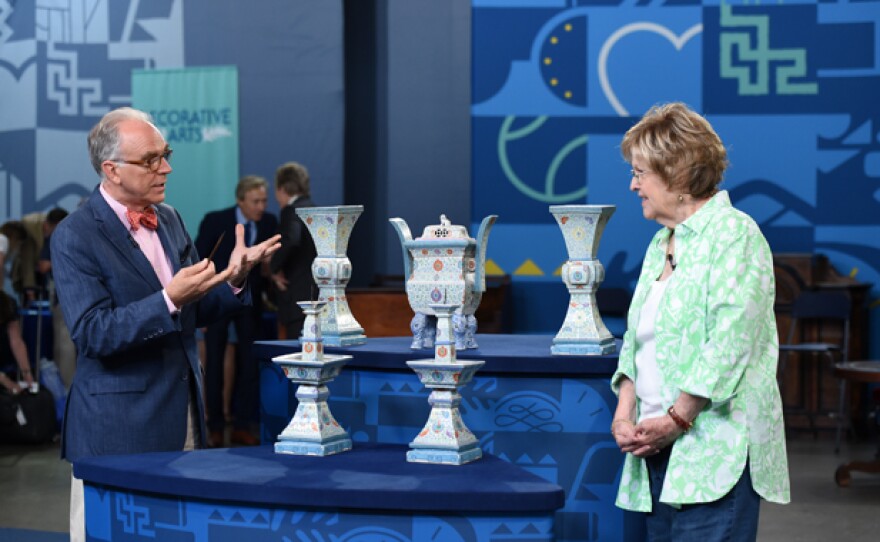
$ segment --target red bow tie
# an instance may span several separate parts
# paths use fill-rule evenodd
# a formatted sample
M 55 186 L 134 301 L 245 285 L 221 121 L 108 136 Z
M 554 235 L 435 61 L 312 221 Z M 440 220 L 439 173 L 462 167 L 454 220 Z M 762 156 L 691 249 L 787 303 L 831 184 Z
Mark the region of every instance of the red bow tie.
M 158 221 L 156 213 L 152 207 L 148 207 L 143 212 L 137 211 L 127 210 L 126 214 L 133 230 L 137 231 L 140 225 L 142 225 L 148 229 L 152 230 L 156 230 L 158 226 Z

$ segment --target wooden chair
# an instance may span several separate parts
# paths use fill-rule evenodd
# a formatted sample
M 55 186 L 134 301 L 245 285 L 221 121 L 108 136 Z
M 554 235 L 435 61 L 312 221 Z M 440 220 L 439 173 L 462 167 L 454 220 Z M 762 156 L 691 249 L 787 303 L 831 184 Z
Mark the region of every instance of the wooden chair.
M 823 388 L 822 384 L 823 366 L 821 360 L 825 359 L 829 368 L 833 368 L 835 362 L 846 362 L 849 348 L 851 302 L 849 297 L 842 292 L 805 290 L 801 292 L 791 305 L 791 319 L 786 342 L 779 346 L 780 357 L 778 378 L 781 387 L 785 381 L 785 373 L 792 354 L 799 354 L 797 359 L 803 363 L 814 361 L 815 389 L 809 390 L 806 370 L 800 370 L 800 379 L 801 397 L 805 407 L 803 413 L 807 415 L 811 430 L 817 435 L 815 415 L 823 412 Z M 799 330 L 803 330 L 803 324 L 810 321 L 838 321 L 842 329 L 841 340 L 837 342 L 822 341 L 821 336 L 817 342 L 802 342 L 802 337 L 797 336 Z M 839 450 L 841 427 L 843 420 L 837 415 L 835 451 Z M 815 408 L 810 408 L 808 399 L 810 390 L 816 394 Z

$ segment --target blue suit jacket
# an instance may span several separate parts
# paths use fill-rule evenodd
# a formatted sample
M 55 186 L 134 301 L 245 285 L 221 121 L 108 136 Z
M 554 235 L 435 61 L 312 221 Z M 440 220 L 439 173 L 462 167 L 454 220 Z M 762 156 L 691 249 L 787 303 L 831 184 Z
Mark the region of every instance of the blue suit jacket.
M 227 285 L 218 285 L 198 302 L 184 306 L 178 314 L 170 315 L 163 296 L 161 284 L 151 265 L 120 220 L 96 189 L 86 203 L 60 223 L 51 237 L 54 273 L 60 306 L 77 348 L 77 368 L 68 398 L 63 434 L 62 455 L 71 461 L 97 455 L 182 450 L 186 438 L 187 408 L 191 387 L 195 392 L 201 426 L 200 434 L 204 442 L 204 406 L 201 393 L 202 379 L 195 338 L 195 329 L 250 302 L 248 295 L 239 300 Z M 167 204 L 155 205 L 159 221 L 158 233 L 174 272 L 198 261 L 199 257 L 178 213 Z
M 302 311 L 296 303 L 304 300 L 315 299 L 317 290 L 311 268 L 317 254 L 314 242 L 304 222 L 296 213 L 296 209 L 302 207 L 315 207 L 309 196 L 297 198 L 295 202 L 282 208 L 279 219 L 280 249 L 271 256 L 270 269 L 273 273 L 282 271 L 288 282 L 287 290 L 277 293 L 277 314 L 279 322 L 286 325 L 299 318 L 304 319 Z

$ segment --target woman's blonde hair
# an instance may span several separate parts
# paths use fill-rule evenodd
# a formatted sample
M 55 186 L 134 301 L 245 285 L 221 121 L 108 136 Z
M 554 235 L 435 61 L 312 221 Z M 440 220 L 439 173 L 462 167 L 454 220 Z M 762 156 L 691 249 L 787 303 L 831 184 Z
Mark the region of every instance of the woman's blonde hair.
M 689 194 L 696 199 L 709 198 L 717 192 L 728 163 L 726 150 L 719 137 L 706 119 L 679 101 L 652 107 L 639 122 L 627 131 L 621 145 L 621 151 L 626 161 L 631 163 L 635 154 L 646 160 L 650 170 L 658 174 L 671 191 Z

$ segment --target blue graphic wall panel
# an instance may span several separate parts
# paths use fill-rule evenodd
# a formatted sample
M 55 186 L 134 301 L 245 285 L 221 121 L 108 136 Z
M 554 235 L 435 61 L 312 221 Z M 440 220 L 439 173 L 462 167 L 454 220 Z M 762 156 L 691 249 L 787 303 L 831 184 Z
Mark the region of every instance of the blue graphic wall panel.
M 241 171 L 233 175 L 256 173 L 270 178 L 278 165 L 294 158 L 308 164 L 314 178 L 323 180 L 315 184 L 316 200 L 328 204 L 342 203 L 342 133 L 343 129 L 342 0 L 311 5 L 288 3 L 243 10 L 234 0 L 71 0 L 52 2 L 0 0 L 0 153 L 0 223 L 59 205 L 72 211 L 99 180 L 88 160 L 85 142 L 88 130 L 107 110 L 131 104 L 131 70 L 136 69 L 163 69 L 210 65 L 241 64 L 240 94 L 247 116 L 242 118 Z M 234 185 L 215 187 L 234 202 Z M 186 182 L 171 175 L 170 182 Z M 258 37 L 272 35 L 272 42 Z
M 528 311 L 551 295 L 565 303 L 565 291 L 557 272 L 567 256 L 547 206 L 562 203 L 616 204 L 617 208 L 600 243 L 599 257 L 606 269 L 606 285 L 633 289 L 647 242 L 659 226 L 643 219 L 637 198 L 629 192 L 628 166 L 619 154 L 621 136 L 652 104 L 682 100 L 707 116 L 728 148 L 731 165 L 722 188 L 729 190 L 734 203 L 757 219 L 775 252 L 822 252 L 840 272 L 874 284 L 870 308 L 873 317 L 880 303 L 880 245 L 876 238 L 880 221 L 880 105 L 880 5 L 877 1 L 762 3 L 721 0 L 658 2 L 519 0 L 473 0 L 473 217 L 499 213 L 487 257 L 514 280 L 516 331 L 556 331 L 562 320 L 546 318 L 536 323 Z M 880 319 L 872 318 L 872 337 L 880 334 Z M 880 353 L 879 341 L 872 341 L 872 356 Z M 537 284 L 559 284 L 555 291 Z

